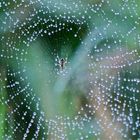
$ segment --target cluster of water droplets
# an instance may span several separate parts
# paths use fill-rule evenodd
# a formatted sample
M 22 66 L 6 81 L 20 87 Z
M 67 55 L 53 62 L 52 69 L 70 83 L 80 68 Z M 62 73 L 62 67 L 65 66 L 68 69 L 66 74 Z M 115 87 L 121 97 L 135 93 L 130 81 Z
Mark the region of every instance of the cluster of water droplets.
M 33 136 L 31 140 L 40 139 L 63 139 L 61 140 L 72 139 L 82 140 L 95 138 L 96 139 L 108 139 L 113 140 L 127 139 L 130 137 L 135 139 L 140 137 L 140 112 L 139 108 L 140 94 L 140 84 L 139 65 L 140 61 L 139 48 L 140 42 L 139 27 L 139 22 L 140 18 L 138 12 L 137 14 L 138 6 L 136 0 L 131 1 L 125 0 L 114 2 L 110 0 L 100 0 L 96 2 L 76 1 L 71 0 L 65 1 L 47 0 L 10 0 L 0 2 L 0 19 L 1 23 L 0 32 L 0 43 L 1 47 L 0 52 L 0 93 L 0 105 L 2 110 L 6 110 L 6 114 L 1 113 L 0 118 L 4 117 L 4 121 L 0 122 L 1 126 L 5 124 L 6 127 L 1 127 L 0 129 L 3 133 L 2 139 L 28 139 L 28 137 Z M 30 61 L 28 55 L 31 45 L 40 38 L 47 37 L 51 39 L 54 35 L 60 32 L 60 36 L 57 38 L 59 46 L 59 39 L 68 35 L 61 33 L 64 30 L 71 33 L 73 37 L 80 41 L 80 45 L 70 63 L 68 65 L 65 58 L 63 58 L 65 62 L 61 63 L 61 56 L 54 61 L 58 66 L 57 73 L 61 78 L 61 75 L 65 74 L 66 78 L 63 79 L 70 79 L 72 74 L 77 72 L 79 68 L 84 74 L 78 74 L 76 79 L 83 80 L 82 86 L 87 86 L 84 90 L 85 101 L 78 110 L 76 114 L 73 118 L 65 116 L 54 116 L 54 118 L 47 118 L 42 110 L 40 105 L 42 101 L 40 99 L 34 92 L 34 90 L 27 75 L 28 67 L 24 64 Z M 86 32 L 87 36 L 81 36 L 82 32 Z M 77 64 L 72 64 L 74 60 Z M 69 36 L 65 39 L 69 40 Z M 82 77 L 87 76 L 86 79 Z

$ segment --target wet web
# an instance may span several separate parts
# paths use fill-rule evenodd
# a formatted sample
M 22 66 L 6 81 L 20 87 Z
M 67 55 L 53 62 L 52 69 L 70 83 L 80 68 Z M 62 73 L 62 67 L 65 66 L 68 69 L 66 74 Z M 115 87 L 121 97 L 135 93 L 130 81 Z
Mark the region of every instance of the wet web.
M 73 139 L 77 140 L 94 139 L 118 140 L 125 139 L 136 139 L 140 137 L 140 83 L 140 76 L 139 72 L 140 68 L 140 52 L 139 15 L 138 11 L 139 3 L 135 0 L 131 1 L 127 0 L 123 0 L 113 1 L 109 0 L 87 1 L 82 0 L 78 1 L 70 0 L 66 1 L 62 0 L 52 0 L 48 1 L 44 0 L 9 0 L 0 2 L 0 19 L 1 23 L 0 32 L 1 37 L 0 40 L 0 105 L 1 110 L 0 113 L 0 139 L 24 139 L 41 140 L 49 139 L 53 140 L 58 139 L 62 140 Z M 66 96 L 69 105 L 61 104 L 67 108 L 63 113 L 58 106 L 63 102 L 58 96 L 67 95 L 66 90 L 70 95 Z M 60 61 L 64 58 L 64 64 Z M 72 109 L 73 113 L 72 115 L 69 113 Z M 73 98 L 69 101 L 67 98 Z

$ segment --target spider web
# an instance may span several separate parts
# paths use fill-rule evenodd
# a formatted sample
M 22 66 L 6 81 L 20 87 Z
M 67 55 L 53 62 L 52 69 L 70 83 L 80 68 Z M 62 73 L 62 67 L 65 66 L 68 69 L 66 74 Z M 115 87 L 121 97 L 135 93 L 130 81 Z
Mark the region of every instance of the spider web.
M 139 25 L 139 2 L 126 0 L 111 1 L 111 0 L 86 1 L 82 0 L 78 1 L 70 0 L 66 1 L 62 0 L 52 0 L 48 1 L 44 0 L 9 0 L 0 2 L 0 19 L 1 23 L 0 32 L 0 65 L 0 139 L 4 139 L 8 140 L 15 139 L 44 140 L 48 139 L 53 140 L 57 139 L 64 140 L 106 139 L 107 140 L 138 139 L 140 136 L 140 112 L 139 108 L 140 92 L 140 83 L 139 64 L 140 60 L 139 49 L 140 42 Z M 56 71 L 55 62 L 57 55 L 62 58 L 68 57 L 68 62 L 65 67 L 67 71 L 65 75 L 61 74 L 57 75 Z

